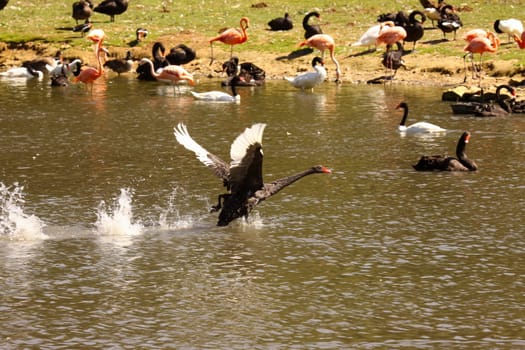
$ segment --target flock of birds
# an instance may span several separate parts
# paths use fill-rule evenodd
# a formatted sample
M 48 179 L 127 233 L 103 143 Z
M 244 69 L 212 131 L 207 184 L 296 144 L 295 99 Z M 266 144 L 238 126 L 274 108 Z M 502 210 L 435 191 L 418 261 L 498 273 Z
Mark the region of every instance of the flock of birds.
M 320 165 L 314 166 L 300 173 L 268 183 L 263 183 L 262 168 L 263 157 L 262 140 L 265 124 L 255 124 L 243 131 L 233 142 L 230 149 L 231 162 L 227 162 L 206 150 L 191 137 L 185 125 L 181 123 L 175 129 L 174 134 L 177 141 L 187 149 L 195 153 L 196 157 L 222 180 L 227 192 L 218 196 L 218 203 L 212 207 L 212 211 L 220 211 L 218 225 L 223 227 L 238 218 L 247 217 L 256 205 L 303 177 L 317 173 L 331 173 L 330 169 Z M 131 52 L 127 52 L 126 58 L 108 60 L 108 50 L 104 46 L 105 32 L 100 29 L 93 29 L 90 20 L 93 11 L 110 15 L 111 22 L 128 8 L 128 0 L 105 0 L 95 7 L 90 0 L 81 0 L 74 3 L 72 16 L 76 21 L 85 20 L 73 29 L 87 34 L 86 38 L 93 42 L 96 67 L 83 67 L 80 58 L 64 63 L 59 52 L 52 58 L 38 59 L 24 62 L 22 66 L 0 73 L 4 77 L 42 78 L 45 72 L 51 76 L 51 85 L 67 85 L 72 74 L 74 82 L 81 82 L 91 86 L 104 72 L 104 68 L 108 68 L 120 74 L 131 71 L 133 64 Z M 369 51 L 375 50 L 378 45 L 385 44 L 387 48 L 382 58 L 382 64 L 393 71 L 392 79 L 400 67 L 404 66 L 405 45 L 412 42 L 412 52 L 424 34 L 423 24 L 428 17 L 441 30 L 445 39 L 447 33 L 455 33 L 463 24 L 452 6 L 440 0 L 436 6 L 428 0 L 420 0 L 425 9 L 413 11 L 408 15 L 402 11 L 379 15 L 377 24 L 369 28 L 352 46 L 368 46 Z M 247 41 L 250 22 L 246 16 L 240 19 L 240 29 L 230 28 L 209 39 L 211 60 L 210 64 L 214 62 L 213 45 L 217 41 L 231 46 L 230 59 L 222 64 L 222 68 L 228 77 L 221 85 L 231 87 L 232 95 L 223 91 L 191 92 L 195 99 L 238 103 L 241 99 L 236 89 L 240 86 L 257 86 L 263 84 L 265 79 L 264 70 L 249 62 L 240 63 L 238 57 L 233 55 L 233 47 Z M 136 70 L 138 79 L 167 82 L 177 84 L 182 82 L 194 86 L 196 82 L 193 75 L 182 66 L 197 58 L 195 50 L 183 44 L 172 47 L 168 53 L 162 42 L 155 42 L 152 48 L 152 58 L 142 58 Z M 310 23 L 311 17 L 320 18 L 320 14 L 314 10 L 303 18 L 304 38 L 298 45 L 319 49 L 322 57 L 316 56 L 311 60 L 312 70 L 294 77 L 284 77 L 293 87 L 309 91 L 327 80 L 327 72 L 324 66 L 324 52 L 328 51 L 336 69 L 336 82 L 341 80 L 341 70 L 335 55 L 335 40 L 329 35 L 324 33 L 319 25 Z M 413 168 L 419 171 L 477 171 L 477 164 L 466 156 L 465 149 L 472 135 L 466 130 L 458 140 L 455 157 L 438 155 L 422 156 Z M 503 98 L 499 91 L 507 89 L 514 98 L 515 89 L 507 85 L 501 85 L 496 92 L 497 105 L 480 102 L 451 104 L 454 112 L 462 113 L 466 112 L 481 116 L 493 116 L 520 110 L 525 113 L 525 103 L 520 104 Z M 496 51 L 500 43 L 496 33 L 476 28 L 466 33 L 465 57 L 480 54 L 479 70 L 475 68 L 472 59 L 472 73 L 480 73 L 483 53 Z M 433 134 L 446 133 L 446 129 L 428 122 L 418 122 L 407 126 L 409 107 L 404 101 L 396 107 L 404 112 L 398 128 L 400 133 L 429 133 Z M 525 48 L 525 35 L 521 21 L 514 19 L 494 21 L 494 29 L 497 34 L 507 33 L 521 48 Z M 292 30 L 293 23 L 288 13 L 267 23 L 271 30 L 278 31 Z M 143 40 L 148 34 L 146 29 L 140 28 L 136 30 L 137 41 Z

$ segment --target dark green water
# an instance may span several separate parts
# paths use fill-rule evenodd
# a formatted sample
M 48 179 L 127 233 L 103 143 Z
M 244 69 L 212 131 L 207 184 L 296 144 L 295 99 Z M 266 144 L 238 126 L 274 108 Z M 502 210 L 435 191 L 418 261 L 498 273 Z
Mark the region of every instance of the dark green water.
M 39 220 L 41 231 L 22 234 L 6 228 L 0 238 L 0 347 L 6 349 L 38 348 L 55 349 L 167 349 L 377 349 L 410 348 L 513 349 L 525 347 L 525 178 L 525 117 L 482 119 L 453 116 L 447 103 L 440 101 L 441 89 L 428 87 L 341 85 L 324 84 L 313 93 L 303 93 L 280 81 L 271 81 L 263 88 L 241 90 L 240 105 L 197 102 L 187 93 L 162 84 L 141 83 L 133 79 L 111 77 L 96 83 L 92 97 L 82 85 L 52 90 L 45 81 L 15 84 L 0 80 L 0 176 L 4 227 L 10 211 L 8 195 L 19 189 L 24 196 L 17 206 Z M 311 175 L 259 205 L 249 223 L 238 221 L 227 227 L 215 227 L 217 215 L 207 212 L 223 189 L 219 181 L 193 155 L 175 142 L 173 126 L 184 121 L 193 137 L 205 148 L 228 160 L 230 144 L 243 129 L 257 122 L 267 123 L 264 139 L 264 176 L 268 182 L 320 163 L 334 170 L 332 175 Z M 457 140 L 465 129 L 473 134 L 466 152 L 481 168 L 476 173 L 419 173 L 410 168 L 422 154 L 453 154 Z M 393 108 L 404 99 L 411 107 L 409 123 L 426 120 L 450 130 L 445 135 L 428 138 L 398 135 L 397 128 L 402 113 Z M 218 90 L 218 81 L 200 81 L 198 91 Z

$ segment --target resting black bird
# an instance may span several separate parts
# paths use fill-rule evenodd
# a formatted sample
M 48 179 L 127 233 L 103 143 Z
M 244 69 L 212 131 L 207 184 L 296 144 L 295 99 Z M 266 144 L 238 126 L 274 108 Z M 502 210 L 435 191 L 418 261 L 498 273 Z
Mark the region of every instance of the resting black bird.
M 0 10 L 4 9 L 5 6 L 7 6 L 9 0 L 0 0 Z
M 516 90 L 508 84 L 503 84 L 496 87 L 495 100 L 486 101 L 489 100 L 485 98 L 486 94 L 482 94 L 481 102 L 476 101 L 458 102 L 451 104 L 451 107 L 454 114 L 472 114 L 477 117 L 505 116 L 515 111 L 513 107 L 515 104 Z M 501 90 L 506 90 L 509 92 L 509 96 L 501 94 Z
M 275 18 L 268 22 L 269 27 L 270 25 L 270 30 L 275 31 L 280 31 L 291 30 L 293 27 L 293 23 L 288 13 L 284 13 L 284 17 L 281 17 Z
M 191 48 L 184 44 L 178 44 L 177 46 L 173 47 L 170 51 L 165 57 L 169 64 L 174 65 L 181 65 L 186 64 L 190 62 L 195 59 L 196 55 L 195 50 Z
M 208 167 L 212 169 L 216 176 L 222 179 L 224 185 L 230 192 L 219 195 L 218 205 L 212 207 L 212 211 L 221 210 L 217 226 L 225 226 L 235 219 L 242 217 L 246 218 L 256 205 L 277 193 L 284 188 L 305 176 L 317 173 L 330 173 L 332 171 L 320 165 L 312 167 L 302 172 L 268 183 L 263 183 L 262 172 L 263 155 L 262 148 L 262 136 L 266 124 L 259 123 L 245 129 L 232 143 L 230 153 L 232 159 L 231 163 L 227 163 L 215 155 L 210 153 L 194 141 L 189 134 L 185 125 L 180 122 L 174 132 L 177 141 L 187 149 L 195 153 L 198 159 Z
M 441 8 L 440 14 L 440 18 L 438 21 L 438 28 L 442 30 L 444 38 L 446 38 L 446 33 L 454 32 L 454 41 L 456 38 L 456 31 L 463 26 L 463 24 L 459 16 L 454 13 L 453 6 L 449 5 L 446 5 Z
M 467 157 L 465 150 L 466 144 L 470 141 L 471 132 L 465 131 L 461 136 L 457 143 L 456 154 L 457 158 L 439 155 L 429 156 L 422 156 L 417 164 L 413 165 L 414 169 L 420 171 L 476 171 L 478 168 L 475 162 Z
M 104 0 L 94 8 L 94 11 L 100 13 L 105 14 L 110 16 L 110 21 L 114 23 L 115 15 L 119 15 L 123 13 L 127 10 L 129 2 L 128 0 Z
M 313 25 L 309 24 L 309 19 L 312 17 L 320 18 L 320 14 L 316 11 L 315 11 L 308 13 L 303 19 L 303 20 L 302 24 L 305 31 L 304 38 L 307 39 L 312 36 L 318 34 L 323 34 L 322 30 L 319 25 Z
M 223 86 L 229 86 L 231 79 L 235 76 L 239 76 L 240 80 L 237 84 L 237 86 L 257 86 L 262 85 L 265 81 L 265 71 L 254 64 L 250 62 L 244 62 L 240 64 L 238 57 L 234 56 L 230 59 L 222 64 L 223 72 L 226 72 L 228 78 L 220 84 Z
M 78 21 L 81 20 L 88 20 L 92 14 L 93 10 L 93 3 L 89 0 L 79 0 L 81 1 L 77 1 L 72 4 L 72 17 L 76 20 L 76 24 L 78 25 Z
M 161 42 L 155 42 L 152 48 L 152 58 L 154 69 L 155 71 L 165 66 L 169 65 L 169 63 L 164 56 L 165 52 L 165 48 Z M 137 79 L 141 80 L 150 81 L 156 81 L 157 79 L 151 75 L 151 71 L 150 67 L 148 63 L 143 62 L 138 65 L 136 70 L 137 74 Z

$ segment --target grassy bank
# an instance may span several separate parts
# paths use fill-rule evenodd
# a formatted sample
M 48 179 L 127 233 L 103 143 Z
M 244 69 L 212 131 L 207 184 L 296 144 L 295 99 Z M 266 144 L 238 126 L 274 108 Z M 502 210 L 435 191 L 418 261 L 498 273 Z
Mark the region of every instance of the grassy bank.
M 364 31 L 374 24 L 378 14 L 403 10 L 423 9 L 418 0 L 405 0 L 391 1 L 381 0 L 365 2 L 359 0 L 331 1 L 320 0 L 315 2 L 315 7 L 311 7 L 303 1 L 265 1 L 266 7 L 261 8 L 253 6 L 258 1 L 178 1 L 130 0 L 130 7 L 111 24 L 108 16 L 94 12 L 92 19 L 95 27 L 104 29 L 108 37 L 106 45 L 121 54 L 135 38 L 135 28 L 146 27 L 150 33 L 146 41 L 133 49 L 138 56 L 147 54 L 152 43 L 158 39 L 167 40 L 169 45 L 184 42 L 196 48 L 199 56 L 205 61 L 209 58 L 207 39 L 215 35 L 220 28 L 238 26 L 240 17 L 246 16 L 250 18 L 249 39 L 247 43 L 235 47 L 235 54 L 252 53 L 254 57 L 269 55 L 273 59 L 296 50 L 298 42 L 303 38 L 302 19 L 307 12 L 315 9 L 321 13 L 321 24 L 324 32 L 333 36 L 338 44 L 336 54 L 350 64 L 355 63 L 358 69 L 364 69 L 372 56 L 354 59 L 351 55 L 360 52 L 363 48 L 352 48 L 347 45 L 358 39 Z M 70 50 L 77 56 L 79 50 L 88 51 L 91 43 L 70 29 L 76 24 L 71 15 L 71 1 L 67 2 L 55 0 L 43 1 L 11 0 L 6 8 L 0 12 L 0 41 L 6 43 L 3 50 L 9 50 L 21 43 L 29 43 L 57 49 Z M 519 0 L 491 0 L 455 4 L 463 10 L 459 14 L 465 26 L 458 33 L 458 40 L 453 42 L 451 33 L 446 36 L 451 40 L 441 41 L 443 35 L 440 30 L 431 28 L 431 22 L 427 21 L 425 35 L 417 47 L 417 52 L 410 55 L 414 65 L 422 64 L 425 58 L 439 66 L 441 57 L 451 57 L 455 65 L 461 65 L 456 59 L 462 56 L 465 43 L 461 38 L 461 34 L 474 27 L 492 31 L 493 20 L 514 17 L 525 14 Z M 486 55 L 490 67 L 490 60 L 507 60 L 505 71 L 495 74 L 506 74 L 509 70 L 520 73 L 525 61 L 525 51 L 518 49 L 514 43 L 508 44 L 506 35 L 500 35 L 503 44 L 496 54 Z M 294 29 L 287 32 L 268 32 L 266 23 L 274 17 L 281 16 L 288 11 L 294 21 Z M 229 53 L 229 48 L 219 43 L 214 46 L 224 53 Z M 499 68 L 492 63 L 495 72 Z M 382 67 L 376 64 L 378 70 Z

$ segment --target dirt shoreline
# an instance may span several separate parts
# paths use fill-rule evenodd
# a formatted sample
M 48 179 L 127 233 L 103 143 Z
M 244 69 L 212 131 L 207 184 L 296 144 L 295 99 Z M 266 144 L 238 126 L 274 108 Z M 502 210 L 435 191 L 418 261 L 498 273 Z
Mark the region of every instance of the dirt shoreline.
M 478 81 L 472 79 L 469 71 L 467 81 L 463 83 L 465 73 L 463 59 L 459 53 L 457 57 L 423 54 L 417 52 L 404 55 L 407 69 L 399 69 L 392 84 L 403 84 L 450 87 L 460 85 L 477 86 Z M 60 48 L 52 44 L 40 43 L 10 44 L 0 43 L 0 72 L 14 66 L 20 66 L 23 61 L 43 56 L 52 56 L 58 49 L 63 51 L 65 59 L 81 58 L 85 64 L 95 65 L 93 51 L 64 44 Z M 381 64 L 381 57 L 384 51 L 384 47 L 374 52 L 365 52 L 367 48 L 351 48 L 347 46 L 339 50 L 337 56 L 342 72 L 342 83 L 366 83 L 370 80 L 386 75 L 385 69 Z M 316 52 L 289 60 L 286 54 L 278 53 L 243 51 L 237 54 L 241 58 L 241 62 L 252 62 L 265 70 L 267 79 L 274 80 L 281 79 L 285 76 L 294 76 L 302 72 L 311 70 L 310 63 Z M 215 61 L 211 66 L 208 40 L 193 33 L 180 33 L 177 37 L 180 42 L 188 42 L 197 52 L 197 58 L 186 66 L 186 69 L 201 79 L 205 77 L 214 78 L 221 78 L 221 64 L 229 58 L 229 47 L 218 44 L 214 46 Z M 524 79 L 525 69 L 520 67 L 515 60 L 500 60 L 495 56 L 491 56 L 484 61 L 485 74 L 483 75 L 482 86 L 489 87 L 511 82 L 515 85 Z M 138 60 L 144 57 L 150 57 L 153 42 L 144 42 L 135 47 L 108 47 L 112 57 L 123 58 L 127 50 L 131 50 L 134 58 Z M 335 80 L 335 66 L 327 56 L 325 60 L 330 82 Z M 171 35 L 157 40 L 169 44 Z

